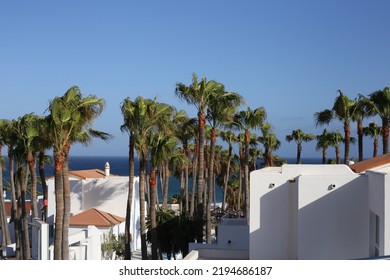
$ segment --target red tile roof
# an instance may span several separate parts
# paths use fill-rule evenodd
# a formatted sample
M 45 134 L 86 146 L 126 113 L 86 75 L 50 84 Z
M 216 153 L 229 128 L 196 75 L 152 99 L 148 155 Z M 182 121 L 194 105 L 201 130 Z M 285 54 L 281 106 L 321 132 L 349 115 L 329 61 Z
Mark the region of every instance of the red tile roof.
M 5 208 L 7 217 L 11 217 L 11 201 L 5 201 Z M 26 208 L 28 214 L 31 210 L 31 201 L 26 201 Z
M 69 171 L 69 175 L 72 176 L 78 177 L 82 179 L 93 178 L 105 178 L 105 172 L 99 169 L 91 169 L 89 170 L 81 170 Z
M 366 160 L 350 165 L 351 170 L 355 172 L 356 173 L 360 173 L 366 171 L 366 170 L 375 168 L 390 163 L 390 154 L 386 154 L 384 155 L 383 155 Z
M 72 226 L 87 226 L 92 225 L 98 227 L 111 227 L 115 225 L 117 225 L 125 221 L 125 218 L 114 215 L 94 208 L 87 210 L 71 217 L 70 216 L 70 221 L 69 225 Z

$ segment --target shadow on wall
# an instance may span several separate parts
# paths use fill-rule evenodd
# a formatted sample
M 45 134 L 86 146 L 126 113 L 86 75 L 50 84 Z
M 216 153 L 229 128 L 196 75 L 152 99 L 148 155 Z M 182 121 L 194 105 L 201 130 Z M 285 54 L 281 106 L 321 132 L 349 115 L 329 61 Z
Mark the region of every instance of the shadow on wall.
M 274 188 L 270 185 L 270 191 L 262 196 L 258 201 L 260 205 L 260 228 L 252 232 L 250 236 L 250 250 L 254 250 L 250 254 L 251 259 L 352 259 L 368 257 L 368 220 L 368 188 L 361 177 L 352 180 L 345 176 L 344 183 L 332 187 L 333 178 L 324 177 L 319 180 L 318 176 L 302 176 L 293 181 L 288 181 Z M 317 198 L 310 199 L 313 192 L 317 192 Z M 255 219 L 255 214 L 250 216 Z M 298 188 L 298 184 L 303 187 Z
M 128 189 L 128 180 L 104 179 L 97 179 L 88 182 L 83 185 L 83 197 L 84 203 L 83 207 L 85 211 L 86 210 L 92 208 L 98 208 L 108 212 L 109 208 L 115 209 L 121 213 L 112 213 L 123 216 L 125 214 L 126 204 Z

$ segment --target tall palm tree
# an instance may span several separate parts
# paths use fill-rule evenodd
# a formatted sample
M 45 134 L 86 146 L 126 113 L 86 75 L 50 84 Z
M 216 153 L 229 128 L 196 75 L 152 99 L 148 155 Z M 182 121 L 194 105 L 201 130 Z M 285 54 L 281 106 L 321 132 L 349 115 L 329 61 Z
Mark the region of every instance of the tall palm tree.
M 257 129 L 262 127 L 266 118 L 266 111 L 263 107 L 259 107 L 253 110 L 248 107 L 247 110 L 243 110 L 235 115 L 234 120 L 238 128 L 244 132 L 245 137 L 244 156 L 245 154 L 244 161 L 244 178 L 245 200 L 245 212 L 247 219 L 248 224 L 250 217 L 249 206 L 250 199 L 249 195 L 250 191 L 249 172 L 249 160 L 250 156 L 249 151 L 249 146 L 251 138 L 251 129 Z
M 377 156 L 379 143 L 378 143 L 380 135 L 382 134 L 382 127 L 378 126 L 376 122 L 375 121 L 371 123 L 370 123 L 368 127 L 366 127 L 363 129 L 364 133 L 364 135 L 369 136 L 370 136 L 374 139 L 373 146 L 373 157 L 375 157 Z
M 203 217 L 203 212 L 204 204 L 203 200 L 204 184 L 204 142 L 205 140 L 204 129 L 206 121 L 206 110 L 212 97 L 214 93 L 220 86 L 220 84 L 213 80 L 209 81 L 204 77 L 199 81 L 197 74 L 193 74 L 192 80 L 192 84 L 188 85 L 188 86 L 182 83 L 177 83 L 175 91 L 176 96 L 190 104 L 194 105 L 198 111 L 198 128 L 199 138 L 198 136 L 199 146 L 198 170 L 197 183 L 198 192 L 197 199 L 197 214 L 199 217 Z
M 389 129 L 390 121 L 390 88 L 386 86 L 383 90 L 379 90 L 374 92 L 369 95 L 369 99 L 362 96 L 367 108 L 368 113 L 372 116 L 377 115 L 381 118 L 382 124 L 382 132 L 383 150 L 383 154 L 388 154 L 389 133 L 390 127 Z
M 135 135 L 137 128 L 137 110 L 136 103 L 127 96 L 121 104 L 121 110 L 124 121 L 123 125 L 121 127 L 121 132 L 127 132 L 129 136 L 129 176 L 128 195 L 126 203 L 126 209 L 125 232 L 125 249 L 124 260 L 131 260 L 131 248 L 132 234 L 130 231 L 131 218 L 132 210 L 132 206 L 134 187 L 134 162 L 135 140 Z
M 8 165 L 10 182 L 11 202 L 11 219 L 14 225 L 15 251 L 15 255 L 16 259 L 22 259 L 22 254 L 21 250 L 22 242 L 22 230 L 20 212 L 22 211 L 18 211 L 18 205 L 17 203 L 20 196 L 15 184 L 15 148 L 18 142 L 17 124 L 16 120 L 9 121 L 4 119 L 3 134 L 3 142 L 7 145 L 8 149 Z
M 344 128 L 344 145 L 345 143 L 344 163 L 347 164 L 349 159 L 350 149 L 350 138 L 351 140 L 350 131 L 350 123 L 352 119 L 353 110 L 356 103 L 347 96 L 340 90 L 338 90 L 339 96 L 335 100 L 332 110 L 327 109 L 321 112 L 315 113 L 316 126 L 330 123 L 332 119 L 337 119 L 343 122 Z
M 185 209 L 188 213 L 190 209 L 189 204 L 189 194 L 188 190 L 189 178 L 189 169 L 190 153 L 190 149 L 189 145 L 192 138 L 193 139 L 195 135 L 195 131 L 196 119 L 186 116 L 181 119 L 180 123 L 178 123 L 176 127 L 175 134 L 182 144 L 182 148 L 183 152 L 187 159 L 184 163 L 184 176 L 185 180 L 184 185 L 184 193 Z
M 68 162 L 71 145 L 77 142 L 87 143 L 91 141 L 91 137 L 100 137 L 104 139 L 110 138 L 108 134 L 91 129 L 92 122 L 100 115 L 104 108 L 104 100 L 93 95 L 84 97 L 77 86 L 72 86 L 62 97 L 56 97 L 51 101 L 49 106 L 50 114 L 51 141 L 53 142 L 53 149 L 55 165 L 55 185 L 56 207 L 55 249 L 54 254 L 55 259 L 69 259 L 69 239 L 70 197 L 70 192 Z
M 232 159 L 233 153 L 233 142 L 236 141 L 237 137 L 233 132 L 229 131 L 225 132 L 222 132 L 220 136 L 221 137 L 223 141 L 227 142 L 229 147 L 228 150 L 227 165 L 226 172 L 226 176 L 224 182 L 223 197 L 222 204 L 222 208 L 224 212 L 226 208 L 226 199 L 227 193 L 228 183 L 230 176 L 230 167 Z
M 335 148 L 336 164 L 340 164 L 340 146 L 345 140 L 341 134 L 340 135 L 339 131 L 335 131 L 337 132 L 330 132 L 331 144 L 331 146 Z
M 363 121 L 368 115 L 366 103 L 361 95 L 359 95 L 355 100 L 354 104 L 352 106 L 351 111 L 351 116 L 353 121 L 356 121 L 357 125 L 358 143 L 358 160 L 361 161 L 363 160 L 363 142 L 364 130 Z
M 3 146 L 6 142 L 6 130 L 9 122 L 4 120 L 0 120 L 0 221 L 1 221 L 0 225 L 2 234 L 2 238 L 0 244 L 4 249 L 6 245 L 12 244 L 11 243 L 11 239 L 7 219 L 5 208 L 5 203 L 3 195 L 4 190 L 3 187 L 3 159 L 1 155 Z
M 36 126 L 37 124 L 38 135 L 36 143 L 35 141 L 35 146 L 39 153 L 38 157 L 39 167 L 39 174 L 42 187 L 43 197 L 43 206 L 41 210 L 42 214 L 42 220 L 46 222 L 47 217 L 48 195 L 48 190 L 46 182 L 45 167 L 46 163 L 50 162 L 50 158 L 46 155 L 46 151 L 51 148 L 53 144 L 50 139 L 49 122 L 48 117 L 38 117 L 36 121 L 37 121 Z
M 317 139 L 316 150 L 321 150 L 322 152 L 322 164 L 324 164 L 326 163 L 327 153 L 327 149 L 332 146 L 332 137 L 331 133 L 328 132 L 327 129 L 324 129 L 323 133 L 321 135 L 317 135 L 316 138 Z
M 296 129 L 298 130 L 293 130 L 291 134 L 286 136 L 286 141 L 290 142 L 293 141 L 297 144 L 297 153 L 296 164 L 301 164 L 301 160 L 302 144 L 303 142 L 307 142 L 311 141 L 315 139 L 315 135 L 310 133 L 309 134 L 305 133 L 300 129 Z
M 33 114 L 27 114 L 18 120 L 20 123 L 19 139 L 21 142 L 21 149 L 23 149 L 25 154 L 25 158 L 27 165 L 29 169 L 29 173 L 31 178 L 31 191 L 30 189 L 31 198 L 32 214 L 33 218 L 38 218 L 37 197 L 37 187 L 36 164 L 36 159 L 35 152 L 38 141 L 39 132 L 37 126 L 39 117 Z
M 279 149 L 281 143 L 278 139 L 274 133 L 272 133 L 272 127 L 270 123 L 264 123 L 260 129 L 261 133 L 262 134 L 258 137 L 258 141 L 264 146 L 264 156 L 265 166 L 267 167 L 271 166 L 274 166 L 274 157 L 272 153 L 278 149 Z
M 146 233 L 145 208 L 145 203 L 143 203 L 145 198 L 147 164 L 149 152 L 148 139 L 149 134 L 157 125 L 160 129 L 163 125 L 165 120 L 164 115 L 170 115 L 173 109 L 172 107 L 165 104 L 159 103 L 151 99 L 145 99 L 140 96 L 135 99 L 135 110 L 134 114 L 135 130 L 134 134 L 135 140 L 135 148 L 137 152 L 140 163 L 139 195 L 141 201 L 140 206 L 140 213 L 141 241 L 142 259 L 147 259 Z
M 208 200 L 206 206 L 206 242 L 211 245 L 211 207 L 213 190 L 214 180 L 214 165 L 217 131 L 218 128 L 232 124 L 237 107 L 241 105 L 244 99 L 239 94 L 231 92 L 227 92 L 222 84 L 219 84 L 218 89 L 210 97 L 207 113 L 207 119 L 209 120 L 211 127 L 210 151 L 208 169 Z
M 148 136 L 150 151 L 150 161 L 151 165 L 149 181 L 151 191 L 150 192 L 151 196 L 150 211 L 151 231 L 152 247 L 152 259 L 157 259 L 157 247 L 158 249 L 157 240 L 157 225 L 156 216 L 157 194 L 157 181 L 156 170 L 159 163 L 166 160 L 171 157 L 174 150 L 177 144 L 177 140 L 171 135 L 167 135 L 158 131 L 152 132 L 152 130 Z

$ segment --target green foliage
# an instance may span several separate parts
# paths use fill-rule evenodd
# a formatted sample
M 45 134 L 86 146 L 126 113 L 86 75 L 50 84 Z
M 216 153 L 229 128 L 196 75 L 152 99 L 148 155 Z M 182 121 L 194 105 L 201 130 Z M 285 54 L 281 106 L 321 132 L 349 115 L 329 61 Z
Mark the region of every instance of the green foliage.
M 125 238 L 124 234 L 119 234 L 118 238 L 115 234 L 113 234 L 112 228 L 108 234 L 104 234 L 104 241 L 101 245 L 101 249 L 103 253 L 104 258 L 107 259 L 112 258 L 114 251 L 116 256 L 115 258 L 118 259 L 123 259 L 124 255 L 125 247 Z
M 181 252 L 184 258 L 189 253 L 188 244 L 195 241 L 198 238 L 202 238 L 203 234 L 201 237 L 195 235 L 203 226 L 204 221 L 195 217 L 193 218 L 189 217 L 187 213 L 183 213 L 178 216 L 173 210 L 160 208 L 156 211 L 157 229 L 157 240 L 160 253 L 177 253 Z M 151 236 L 150 234 L 151 230 L 150 219 L 147 224 L 148 229 L 147 237 L 148 241 L 151 241 Z

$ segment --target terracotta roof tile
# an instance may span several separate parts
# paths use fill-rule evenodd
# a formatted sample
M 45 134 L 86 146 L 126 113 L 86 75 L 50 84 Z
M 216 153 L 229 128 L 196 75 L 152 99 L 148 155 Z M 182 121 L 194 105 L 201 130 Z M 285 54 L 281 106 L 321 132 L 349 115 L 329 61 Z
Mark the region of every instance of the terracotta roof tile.
M 5 204 L 5 209 L 7 217 L 11 217 L 11 201 L 5 201 L 4 206 Z M 26 201 L 26 208 L 28 214 L 31 210 L 31 201 Z
M 82 179 L 95 178 L 106 178 L 105 171 L 98 169 L 90 169 L 88 170 L 75 170 L 69 171 L 69 175 L 72 176 L 78 177 Z M 110 178 L 112 176 L 116 176 L 118 175 L 110 174 Z
M 72 226 L 84 226 L 93 225 L 97 227 L 111 227 L 115 225 L 117 225 L 125 221 L 125 218 L 114 215 L 94 208 L 87 210 L 71 217 L 70 216 L 70 221 L 69 225 Z
M 355 172 L 356 173 L 360 173 L 365 171 L 371 169 L 390 163 L 390 154 L 387 154 L 383 155 L 366 160 L 350 165 L 351 170 Z

